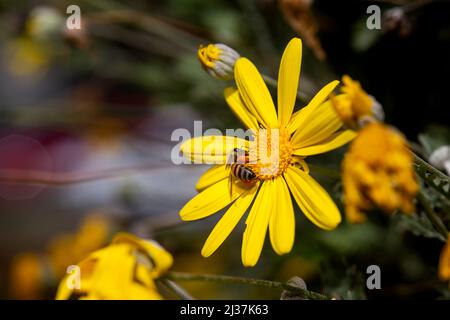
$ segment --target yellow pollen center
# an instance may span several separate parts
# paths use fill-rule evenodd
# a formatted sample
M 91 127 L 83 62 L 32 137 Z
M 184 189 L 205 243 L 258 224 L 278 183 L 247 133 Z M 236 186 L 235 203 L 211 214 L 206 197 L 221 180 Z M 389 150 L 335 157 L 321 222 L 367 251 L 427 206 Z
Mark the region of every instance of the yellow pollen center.
M 260 129 L 256 135 L 254 140 L 250 142 L 249 153 L 249 163 L 247 166 L 254 172 L 258 179 L 263 180 L 267 180 L 275 178 L 283 174 L 292 162 L 292 158 L 293 148 L 290 142 L 290 135 L 286 129 Z

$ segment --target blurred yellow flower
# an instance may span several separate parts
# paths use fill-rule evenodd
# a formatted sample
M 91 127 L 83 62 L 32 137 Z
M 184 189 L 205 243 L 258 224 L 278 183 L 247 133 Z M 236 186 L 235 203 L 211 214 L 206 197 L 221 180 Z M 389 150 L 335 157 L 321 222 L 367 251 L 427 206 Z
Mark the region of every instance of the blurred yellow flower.
M 154 241 L 144 240 L 127 233 L 120 233 L 113 239 L 112 244 L 100 250 L 94 252 L 78 264 L 80 271 L 80 281 L 79 288 L 70 285 L 69 280 L 70 275 L 66 276 L 60 283 L 57 294 L 55 299 L 71 299 L 75 298 L 84 299 L 120 300 L 129 299 L 135 300 L 139 299 L 150 300 L 163 299 L 157 290 L 154 280 L 159 277 L 171 267 L 173 260 L 171 255 Z
M 241 57 L 236 51 L 229 47 L 223 44 L 210 44 L 206 46 L 200 46 L 198 50 L 198 58 L 204 70 L 209 74 L 215 78 L 225 80 L 229 80 L 233 79 L 234 75 L 234 67 L 237 60 Z
M 58 279 L 64 275 L 68 266 L 81 260 L 88 254 L 104 246 L 108 241 L 112 227 L 111 222 L 108 217 L 99 213 L 94 213 L 87 215 L 76 234 L 66 234 L 53 239 L 48 246 L 48 253 L 50 265 L 54 274 Z
M 361 129 L 358 136 L 353 142 L 343 161 L 343 179 L 346 213 L 347 218 L 349 222 L 356 223 L 365 221 L 366 217 L 362 212 L 377 206 L 387 213 L 391 213 L 398 209 L 408 214 L 414 210 L 413 200 L 418 189 L 412 165 L 413 160 L 404 137 L 396 130 L 381 123 L 372 123 Z
M 12 261 L 10 267 L 10 277 L 9 281 L 10 285 L 10 296 L 14 299 L 25 299 L 29 300 L 42 298 L 44 283 L 45 266 L 41 258 L 38 254 L 30 252 L 26 252 L 15 256 Z
M 447 242 L 443 249 L 440 257 L 439 266 L 439 276 L 441 280 L 445 281 L 449 281 L 450 279 L 450 234 L 447 241 Z
M 331 99 L 336 111 L 348 127 L 355 129 L 360 128 L 367 122 L 382 121 L 384 117 L 383 109 L 379 103 L 371 96 L 365 92 L 358 81 L 354 81 L 350 76 L 344 75 L 342 78 L 343 85 L 341 88 L 342 94 Z
M 28 76 L 33 75 L 40 76 L 46 72 L 49 66 L 50 58 L 48 50 L 45 45 L 28 37 L 24 36 L 7 42 L 6 53 L 8 61 L 8 66 L 9 70 L 13 75 L 18 77 L 23 76 Z
M 66 268 L 84 258 L 90 253 L 102 247 L 108 242 L 112 228 L 112 221 L 105 215 L 99 212 L 95 212 L 87 215 L 84 219 L 79 229 L 76 233 L 68 233 L 52 239 L 48 245 L 45 253 L 21 253 L 15 256 L 10 265 L 10 276 L 9 281 L 11 297 L 19 299 L 31 299 L 44 298 L 45 290 L 52 286 L 52 281 L 57 281 L 66 274 Z
M 187 140 L 181 147 L 182 153 L 195 162 L 205 160 L 220 163 L 209 170 L 201 177 L 196 186 L 201 193 L 189 201 L 180 211 L 181 218 L 186 221 L 202 219 L 230 206 L 209 236 L 202 250 L 202 255 L 208 257 L 223 243 L 250 206 L 242 247 L 242 261 L 244 266 L 254 266 L 259 259 L 268 228 L 272 246 L 277 254 L 289 253 L 294 243 L 295 221 L 291 193 L 304 214 L 315 224 L 323 229 L 330 230 L 335 228 L 341 221 L 339 210 L 328 194 L 309 174 L 308 167 L 304 161 L 304 157 L 329 151 L 344 145 L 356 136 L 352 130 L 339 131 L 343 124 L 334 110 L 330 102 L 324 102 L 339 82 L 333 81 L 320 90 L 307 106 L 293 114 L 301 66 L 302 46 L 300 38 L 293 38 L 285 49 L 280 66 L 278 84 L 278 115 L 268 89 L 256 67 L 246 58 L 238 59 L 235 66 L 235 77 L 237 88 L 227 88 L 224 93 L 227 102 L 233 111 L 246 127 L 253 131 L 253 141 L 227 136 L 205 136 Z M 232 177 L 230 167 L 226 163 L 230 155 L 236 147 L 246 149 L 255 162 L 248 162 L 245 166 L 254 173 L 255 178 L 251 184 Z M 260 157 L 268 153 L 272 154 L 269 159 Z

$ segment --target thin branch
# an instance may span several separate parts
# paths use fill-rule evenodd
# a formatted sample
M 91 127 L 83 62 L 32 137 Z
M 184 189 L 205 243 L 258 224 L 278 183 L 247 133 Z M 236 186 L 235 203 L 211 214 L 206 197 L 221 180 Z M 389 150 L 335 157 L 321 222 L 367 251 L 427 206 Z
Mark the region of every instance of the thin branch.
M 283 290 L 287 290 L 305 299 L 314 300 L 328 300 L 328 297 L 319 293 L 307 290 L 301 289 L 297 287 L 292 286 L 285 283 L 266 280 L 249 278 L 238 277 L 221 275 L 203 274 L 194 274 L 182 272 L 169 272 L 164 276 L 168 279 L 176 281 L 200 281 L 220 283 L 227 284 L 239 284 L 256 286 Z
M 427 162 L 422 159 L 414 153 L 412 152 L 414 159 L 414 166 L 417 173 L 425 182 L 444 196 L 448 199 L 450 199 L 450 178 L 442 172 L 437 169 Z
M 278 85 L 276 80 L 269 76 L 262 74 L 262 76 L 267 85 L 268 85 L 276 89 Z M 305 103 L 309 101 L 309 98 L 307 94 L 303 92 L 299 91 L 297 91 L 297 98 L 300 102 Z
M 112 168 L 94 172 L 59 173 L 41 171 L 9 169 L 0 169 L 0 182 L 20 184 L 34 184 L 54 186 L 67 185 L 88 182 L 98 180 L 108 179 L 135 174 L 141 173 L 144 171 L 151 171 L 170 168 L 174 166 L 170 165 L 166 165 L 145 164 L 126 167 Z
M 126 23 L 135 25 L 150 33 L 168 40 L 173 44 L 189 51 L 196 51 L 198 42 L 199 44 L 202 40 L 202 39 L 190 33 L 173 26 L 159 18 L 155 16 L 134 10 L 112 10 L 108 11 L 93 13 L 88 16 L 89 21 L 96 24 L 109 24 Z
M 446 227 L 438 215 L 434 212 L 433 208 L 430 204 L 430 202 L 427 197 L 425 193 L 421 190 L 420 190 L 417 195 L 417 199 L 422 205 L 424 209 L 425 213 L 436 230 L 440 234 L 443 236 L 445 242 L 448 237 L 448 231 Z
M 330 168 L 328 168 L 312 164 L 308 164 L 309 169 L 310 167 L 311 172 L 317 174 L 329 177 L 335 179 L 340 179 L 341 177 L 340 173 Z
M 194 298 L 183 288 L 178 285 L 172 281 L 168 279 L 158 279 L 157 281 L 165 288 L 178 298 L 181 300 L 194 300 Z

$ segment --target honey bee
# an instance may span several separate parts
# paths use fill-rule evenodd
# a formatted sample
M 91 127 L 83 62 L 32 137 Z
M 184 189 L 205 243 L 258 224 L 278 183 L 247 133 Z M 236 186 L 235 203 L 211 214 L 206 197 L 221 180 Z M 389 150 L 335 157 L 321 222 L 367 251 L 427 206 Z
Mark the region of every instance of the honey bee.
M 249 156 L 248 151 L 238 148 L 234 148 L 232 153 L 229 156 L 227 163 L 230 168 L 230 176 L 229 181 L 230 197 L 232 194 L 233 179 L 237 179 L 247 184 L 252 184 L 257 180 L 257 176 L 248 165 L 249 161 Z

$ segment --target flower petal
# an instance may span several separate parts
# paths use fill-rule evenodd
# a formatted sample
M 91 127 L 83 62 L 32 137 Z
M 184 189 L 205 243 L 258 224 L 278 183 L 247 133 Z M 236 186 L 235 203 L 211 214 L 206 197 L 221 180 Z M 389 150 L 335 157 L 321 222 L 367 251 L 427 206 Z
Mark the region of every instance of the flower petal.
M 294 133 L 292 140 L 293 144 L 298 144 L 304 136 L 302 132 L 302 127 L 304 126 L 314 117 L 318 107 L 322 104 L 334 89 L 340 82 L 336 80 L 329 83 L 320 90 L 313 98 L 308 105 L 303 109 L 306 109 L 289 123 L 289 131 Z
M 180 150 L 185 156 L 195 163 L 202 164 L 224 164 L 227 162 L 227 158 L 234 148 L 248 148 L 248 141 L 240 138 L 228 136 L 213 136 L 203 136 L 190 139 L 182 143 Z
M 259 186 L 255 184 L 253 187 L 241 195 L 230 207 L 224 215 L 219 221 L 214 228 L 210 234 L 203 247 L 201 253 L 204 257 L 208 257 L 216 251 L 218 247 L 222 244 L 232 231 L 235 227 L 246 211 L 255 197 L 258 187 Z
M 343 126 L 343 122 L 335 111 L 333 106 L 330 100 L 328 100 L 321 104 L 314 113 L 314 117 L 311 117 L 309 121 L 302 126 L 301 131 L 301 137 L 298 144 L 293 147 L 298 148 L 312 145 L 329 137 L 339 129 Z
M 256 119 L 267 128 L 276 128 L 278 122 L 274 104 L 269 91 L 263 79 L 257 69 L 249 59 L 241 58 L 237 60 L 235 67 L 235 78 L 238 89 L 245 104 Z
M 195 187 L 197 191 L 201 191 L 218 182 L 229 177 L 230 175 L 230 168 L 227 167 L 227 165 L 215 165 L 207 170 L 199 179 Z
M 310 176 L 301 170 L 295 167 L 290 167 L 284 175 L 290 190 L 301 210 L 309 220 L 322 229 L 329 230 L 333 229 L 341 222 L 341 217 L 338 209 L 336 205 L 325 190 Z
M 287 126 L 291 117 L 294 107 L 296 99 L 301 68 L 302 50 L 302 41 L 298 38 L 293 38 L 287 45 L 282 57 L 279 70 L 278 81 L 278 119 L 281 126 Z
M 224 90 L 224 96 L 227 103 L 233 112 L 247 128 L 252 129 L 258 129 L 258 123 L 256 119 L 249 111 L 245 105 L 241 98 L 238 90 L 231 87 L 229 87 Z
M 268 180 L 263 183 L 256 197 L 246 221 L 246 228 L 243 237 L 241 256 L 243 265 L 247 267 L 254 266 L 259 259 L 264 242 L 267 230 L 272 207 L 273 205 L 273 181 Z
M 274 202 L 274 207 L 271 215 L 269 224 L 270 238 L 272 246 L 276 253 L 280 255 L 288 253 L 291 251 L 294 242 L 295 234 L 295 218 L 290 194 L 288 188 L 284 179 L 280 177 L 281 178 L 274 179 L 275 189 L 275 193 L 271 196 L 275 197 Z
M 294 150 L 294 154 L 300 156 L 307 156 L 314 155 L 326 152 L 340 147 L 347 143 L 353 139 L 357 136 L 356 132 L 352 130 L 347 130 L 335 133 L 326 139 L 314 145 L 306 147 L 299 148 Z
M 211 186 L 204 190 L 189 201 L 180 211 L 180 216 L 182 220 L 187 221 L 201 219 L 219 211 L 228 205 L 247 189 L 239 188 L 238 184 L 234 186 L 233 198 L 230 194 L 228 179 L 224 179 Z

